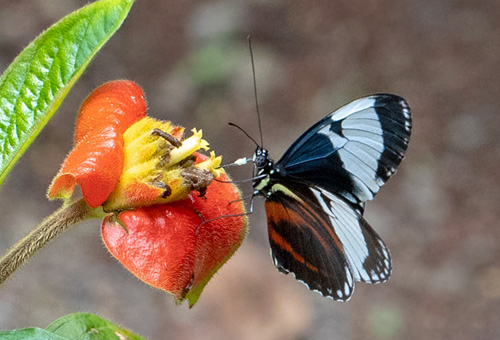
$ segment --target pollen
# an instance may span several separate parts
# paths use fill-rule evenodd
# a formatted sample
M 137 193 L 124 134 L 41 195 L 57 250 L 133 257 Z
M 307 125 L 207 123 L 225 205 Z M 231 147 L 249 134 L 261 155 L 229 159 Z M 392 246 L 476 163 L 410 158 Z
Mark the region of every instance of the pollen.
M 192 135 L 183 140 L 184 128 L 167 122 L 145 117 L 131 126 L 124 134 L 124 168 L 118 184 L 106 201 L 103 206 L 106 211 L 115 211 L 161 203 L 166 203 L 187 198 L 192 191 L 198 191 L 200 196 L 203 196 L 208 185 L 224 171 L 219 168 L 221 161 L 221 156 L 216 157 L 212 150 L 208 159 L 200 163 L 196 163 L 196 152 L 209 150 L 208 143 L 203 137 L 202 130 L 192 129 Z

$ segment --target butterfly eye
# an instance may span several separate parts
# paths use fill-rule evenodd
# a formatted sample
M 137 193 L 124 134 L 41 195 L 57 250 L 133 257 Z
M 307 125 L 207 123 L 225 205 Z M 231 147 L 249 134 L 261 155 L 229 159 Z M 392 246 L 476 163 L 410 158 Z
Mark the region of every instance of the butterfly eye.
M 254 163 L 257 167 L 258 168 L 263 168 L 267 164 L 266 157 L 261 156 L 257 156 L 254 161 Z

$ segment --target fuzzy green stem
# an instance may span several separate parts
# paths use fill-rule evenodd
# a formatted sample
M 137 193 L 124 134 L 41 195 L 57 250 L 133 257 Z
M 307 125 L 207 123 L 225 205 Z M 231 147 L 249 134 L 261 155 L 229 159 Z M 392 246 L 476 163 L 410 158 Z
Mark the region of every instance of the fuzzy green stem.
M 102 212 L 101 208 L 93 209 L 82 199 L 67 205 L 65 205 L 56 211 L 26 236 L 10 248 L 7 253 L 0 260 L 0 285 L 6 281 L 16 270 L 37 252 L 57 236 L 79 222 L 94 217 L 99 217 Z

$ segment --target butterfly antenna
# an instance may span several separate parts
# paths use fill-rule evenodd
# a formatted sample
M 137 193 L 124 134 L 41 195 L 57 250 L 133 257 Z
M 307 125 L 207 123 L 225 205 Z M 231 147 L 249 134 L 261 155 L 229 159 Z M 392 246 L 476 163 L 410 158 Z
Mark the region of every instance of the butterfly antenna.
M 254 93 L 256 108 L 257 113 L 259 130 L 260 138 L 260 147 L 264 148 L 263 147 L 263 140 L 262 127 L 260 113 L 259 109 L 257 92 L 256 79 L 256 75 L 254 61 L 253 52 L 251 42 L 251 37 L 252 36 L 248 35 L 247 40 L 251 59 L 252 73 L 253 77 Z
M 247 133 L 244 129 L 237 125 L 231 122 L 228 122 L 228 125 L 235 127 L 241 131 L 251 140 L 255 143 L 258 148 L 259 146 L 259 145 L 256 140 Z

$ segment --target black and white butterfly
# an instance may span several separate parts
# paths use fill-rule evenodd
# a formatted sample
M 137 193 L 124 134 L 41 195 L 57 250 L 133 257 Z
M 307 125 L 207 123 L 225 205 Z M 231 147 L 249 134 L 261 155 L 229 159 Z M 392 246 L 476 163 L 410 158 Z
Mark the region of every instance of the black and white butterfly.
M 391 273 L 391 258 L 387 246 L 365 220 L 363 216 L 365 202 L 372 200 L 382 186 L 396 171 L 406 152 L 411 131 L 411 119 L 409 106 L 403 98 L 389 94 L 376 94 L 353 101 L 325 117 L 311 127 L 297 139 L 277 162 L 273 162 L 266 149 L 258 145 L 253 157 L 254 171 L 253 184 L 255 196 L 264 196 L 271 253 L 275 266 L 283 273 L 292 273 L 310 289 L 337 300 L 344 301 L 350 298 L 354 289 L 354 282 L 380 283 L 387 281 Z

